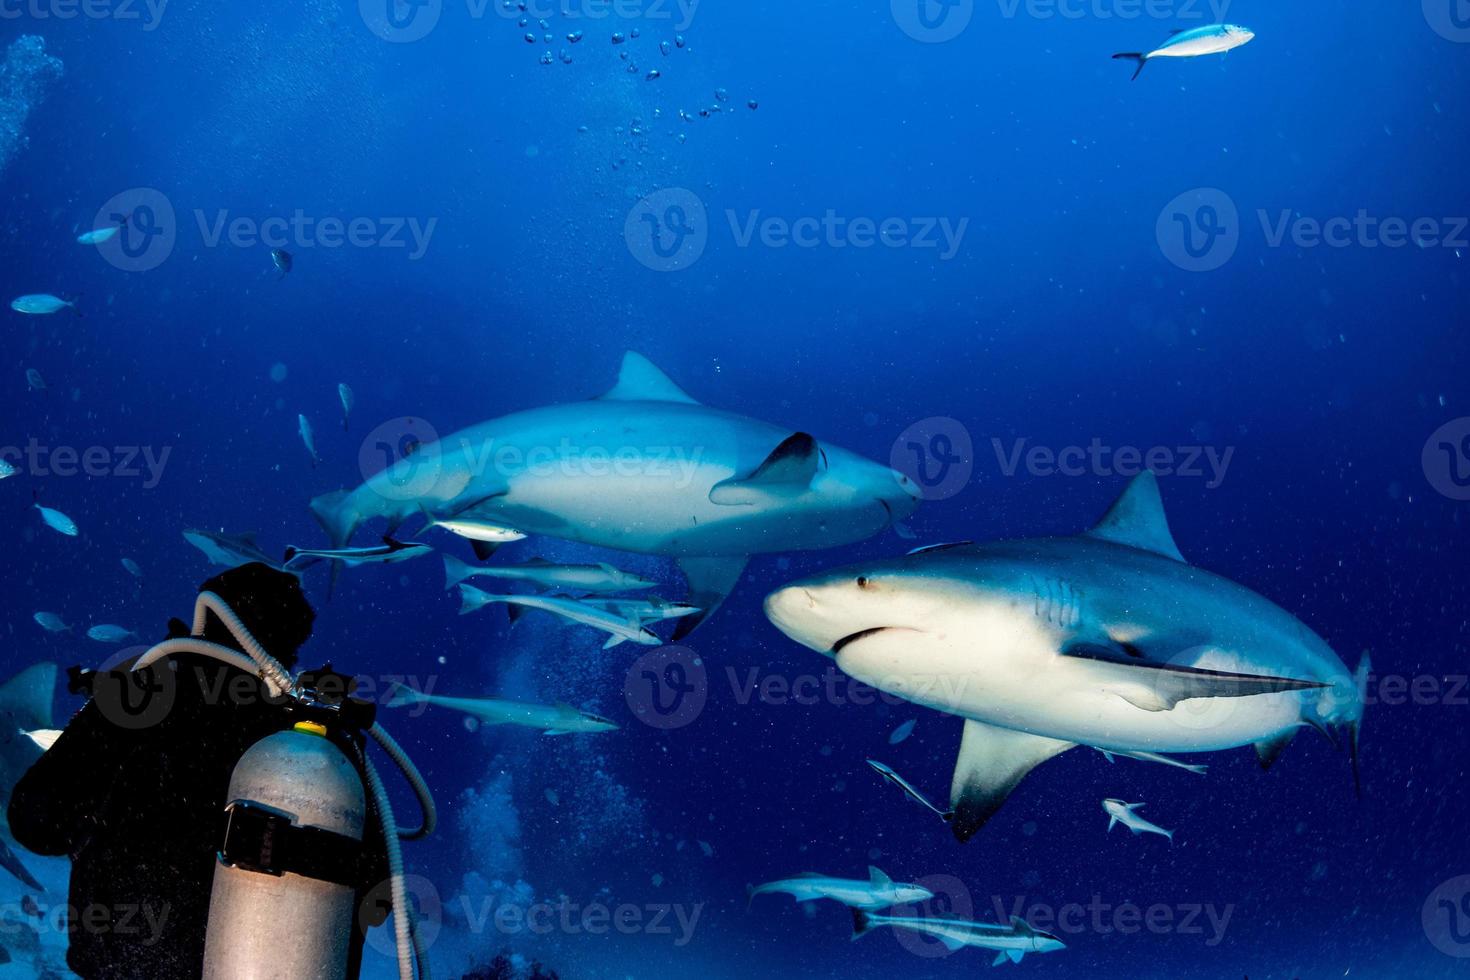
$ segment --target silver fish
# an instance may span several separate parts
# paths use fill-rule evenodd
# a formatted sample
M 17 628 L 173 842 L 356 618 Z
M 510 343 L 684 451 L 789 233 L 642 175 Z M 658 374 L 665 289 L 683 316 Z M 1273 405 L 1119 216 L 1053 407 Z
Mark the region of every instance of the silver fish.
M 322 461 L 314 444 L 313 431 L 309 421 L 304 414 L 298 414 L 298 429 L 300 437 L 312 460 L 313 468 Z
M 78 535 L 78 528 L 74 521 L 62 512 L 36 503 L 33 507 L 38 510 L 43 521 L 46 525 L 61 534 L 74 537 Z

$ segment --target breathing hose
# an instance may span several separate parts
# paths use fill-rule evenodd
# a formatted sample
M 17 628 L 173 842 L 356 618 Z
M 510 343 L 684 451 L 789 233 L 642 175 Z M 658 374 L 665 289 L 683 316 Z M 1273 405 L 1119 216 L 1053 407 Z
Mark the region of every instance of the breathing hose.
M 400 840 L 415 840 L 431 834 L 437 824 L 437 812 L 429 787 L 407 754 L 381 725 L 375 722 L 367 731 L 398 767 L 413 790 L 422 811 L 422 825 L 409 831 L 400 831 L 384 783 L 366 752 L 361 755 L 369 788 L 379 814 L 389 864 L 396 947 L 400 980 L 414 980 L 416 964 L 419 980 L 430 980 L 427 956 L 405 886 Z M 143 670 L 170 656 L 187 653 L 205 656 L 259 678 L 275 697 L 299 695 L 301 689 L 285 667 L 264 649 L 234 612 L 218 595 L 208 591 L 200 593 L 196 601 L 191 637 L 166 640 L 150 648 L 135 661 L 132 670 Z M 214 614 L 246 653 L 202 639 L 209 613 Z

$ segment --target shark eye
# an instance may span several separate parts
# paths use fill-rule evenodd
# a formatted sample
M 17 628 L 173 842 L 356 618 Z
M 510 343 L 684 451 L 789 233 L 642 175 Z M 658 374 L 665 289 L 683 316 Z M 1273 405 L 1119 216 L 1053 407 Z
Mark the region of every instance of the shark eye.
M 869 579 L 863 575 L 856 578 L 856 583 L 859 589 L 867 589 L 869 586 Z

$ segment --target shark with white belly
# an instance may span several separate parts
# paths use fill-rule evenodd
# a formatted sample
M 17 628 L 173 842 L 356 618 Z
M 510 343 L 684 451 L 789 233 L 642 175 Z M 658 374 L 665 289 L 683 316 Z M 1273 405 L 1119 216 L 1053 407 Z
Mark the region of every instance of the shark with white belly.
M 470 506 L 478 518 L 524 534 L 540 534 L 614 549 L 676 558 L 689 583 L 692 603 L 704 612 L 681 619 L 675 639 L 688 633 L 731 592 L 751 554 L 835 547 L 869 538 L 909 515 L 917 506 L 917 491 L 903 474 L 803 433 L 699 404 L 640 354 L 626 353 L 617 384 L 602 397 L 588 401 L 531 409 L 488 421 L 422 446 L 349 492 L 340 491 L 313 499 L 311 508 L 337 549 L 365 522 L 380 517 L 390 532 L 415 513 L 457 513 Z
M 1301 726 L 1347 731 L 1355 775 L 1367 656 L 1353 675 L 1325 642 L 1290 613 L 1234 582 L 1187 564 L 1171 538 L 1154 476 L 1146 472 L 1135 479 L 1098 525 L 1081 536 L 925 548 L 902 558 L 841 569 L 799 581 L 770 595 L 765 604 L 767 615 L 788 637 L 834 657 L 840 670 L 876 688 L 966 719 L 951 791 L 953 833 L 963 842 L 979 830 L 1032 768 L 1077 744 L 1145 759 L 1157 753 L 1215 751 L 1253 744 L 1268 767 Z

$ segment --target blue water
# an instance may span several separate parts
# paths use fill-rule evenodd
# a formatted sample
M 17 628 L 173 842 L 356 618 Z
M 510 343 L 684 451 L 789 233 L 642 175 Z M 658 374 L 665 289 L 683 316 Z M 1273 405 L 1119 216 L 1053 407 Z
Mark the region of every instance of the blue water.
M 76 624 L 116 622 L 153 637 L 211 571 L 180 530 L 257 531 L 266 550 L 323 542 L 306 500 L 362 480 L 363 436 L 408 415 L 443 433 L 518 409 L 591 397 L 612 386 L 623 350 L 640 350 L 700 401 L 772 421 L 886 462 L 901 432 L 924 419 L 952 417 L 971 439 L 970 478 L 911 517 L 912 542 L 891 531 L 852 547 L 755 558 L 728 604 L 686 642 L 709 667 L 708 705 L 689 726 L 663 731 L 638 723 L 623 699 L 631 647 L 602 652 L 597 634 L 533 616 L 511 631 L 498 613 L 459 619 L 436 560 L 349 572 L 331 603 L 322 577 L 308 578 L 320 618 L 305 656 L 364 674 L 435 676 L 439 693 L 564 700 L 621 722 L 618 734 L 558 737 L 467 727 L 450 711 L 389 720 L 436 789 L 444 828 L 406 856 L 445 910 L 432 950 L 436 976 L 455 976 L 504 949 L 570 977 L 967 977 L 990 963 L 983 949 L 923 957 L 881 931 L 853 945 L 845 910 L 766 896 L 746 911 L 745 886 L 802 871 L 946 882 L 946 908 L 985 918 L 1093 903 L 1108 911 L 1060 934 L 1069 947 L 1008 969 L 1045 977 L 1462 977 L 1470 945 L 1466 786 L 1467 516 L 1461 448 L 1422 453 L 1435 430 L 1468 414 L 1466 162 L 1470 50 L 1446 0 L 1351 9 L 1239 1 L 1225 13 L 1257 37 L 1230 55 L 1132 66 L 1109 60 L 1211 19 L 1201 3 L 1150 16 L 1100 0 L 1073 17 L 993 2 L 947 12 L 970 21 L 952 40 L 926 44 L 903 3 L 727 4 L 629 6 L 635 17 L 549 16 L 550 46 L 498 12 L 445 0 L 433 30 L 412 43 L 383 41 L 348 0 L 271 6 L 172 0 L 158 17 L 43 17 L 45 3 L 0 22 L 3 42 L 38 35 L 65 72 L 0 104 L 27 141 L 4 152 L 0 277 L 10 292 L 74 296 L 84 317 L 6 315 L 2 444 L 49 449 L 0 486 L 5 664 L 99 662 L 113 651 L 76 634 L 44 635 L 30 615 L 45 608 Z M 878 757 L 938 797 L 947 789 L 960 722 L 917 707 L 741 695 L 750 677 L 825 678 L 831 662 L 781 636 L 760 613 L 763 595 L 802 574 L 941 541 L 1077 532 L 1097 518 L 1126 480 L 1090 463 L 1074 476 L 1004 465 L 1016 442 L 1055 449 L 1101 444 L 1230 454 L 1227 468 L 1161 479 L 1173 532 L 1187 559 L 1269 596 L 1321 634 L 1350 666 L 1370 650 L 1379 678 L 1426 679 L 1423 697 L 1380 696 L 1363 724 L 1364 798 L 1355 800 L 1347 758 L 1309 731 L 1264 775 L 1249 748 L 1207 756 L 1207 777 L 1078 750 L 1039 767 L 980 836 L 965 846 L 862 764 Z M 1273 236 L 1277 222 L 1360 214 L 1434 221 L 1438 240 L 1393 247 L 1358 231 L 1339 247 Z M 636 909 L 637 927 L 474 929 L 462 913 L 564 900 L 576 908 Z M 364 220 L 372 244 L 324 246 L 317 227 L 286 232 L 295 267 L 278 277 L 264 242 L 211 235 L 227 219 L 253 228 L 295 216 Z M 805 247 L 745 228 L 832 214 L 902 229 L 936 245 L 857 245 L 851 228 Z M 137 255 L 76 244 L 111 198 L 135 208 L 141 188 L 169 202 L 122 236 Z M 506 553 L 615 562 L 683 593 L 669 562 L 539 539 Z M 1108 833 L 1098 799 L 1143 799 L 1176 840 Z M 694 244 L 666 260 L 643 216 L 693 221 Z M 58 474 L 55 447 L 104 447 L 94 476 Z M 54 534 L 30 508 L 35 493 L 81 526 L 76 540 Z M 423 248 L 380 244 L 400 218 L 430 230 Z M 296 433 L 298 412 L 311 419 L 322 463 L 314 468 Z M 340 429 L 339 381 L 358 396 L 350 433 Z M 1122 931 L 1152 905 L 1177 925 Z M 888 733 L 912 718 L 914 735 L 891 746 Z

